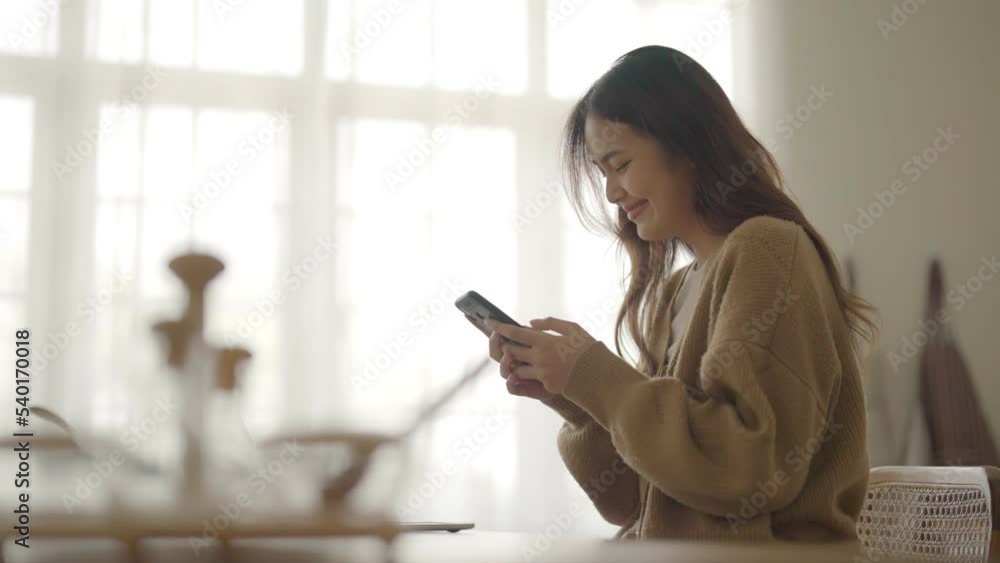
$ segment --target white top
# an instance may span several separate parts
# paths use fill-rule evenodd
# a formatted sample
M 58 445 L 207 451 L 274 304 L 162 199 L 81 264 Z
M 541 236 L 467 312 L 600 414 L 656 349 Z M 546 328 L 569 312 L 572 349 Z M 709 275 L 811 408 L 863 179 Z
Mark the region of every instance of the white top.
M 704 270 L 699 264 L 695 263 L 685 273 L 675 299 L 672 310 L 671 328 L 666 361 L 673 357 L 674 353 L 685 333 L 695 306 L 702 281 Z

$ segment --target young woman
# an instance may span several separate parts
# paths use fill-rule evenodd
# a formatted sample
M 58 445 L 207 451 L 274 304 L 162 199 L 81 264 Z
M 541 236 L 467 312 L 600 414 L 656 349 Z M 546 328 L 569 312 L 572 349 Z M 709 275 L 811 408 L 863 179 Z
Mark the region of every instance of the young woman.
M 756 541 L 853 539 L 868 480 L 863 394 L 859 374 L 861 345 L 876 338 L 872 306 L 846 290 L 832 251 L 782 188 L 781 174 L 772 155 L 746 128 L 722 89 L 702 66 L 677 50 L 649 45 L 622 56 L 583 96 L 568 119 L 564 144 L 568 194 L 581 220 L 606 227 L 626 250 L 631 264 L 628 286 L 616 323 L 616 354 L 573 322 L 554 318 L 536 319 L 523 328 L 491 322 L 490 352 L 513 394 L 539 399 L 564 417 L 557 444 L 564 462 L 606 520 L 622 527 L 616 538 L 668 538 Z M 625 331 L 639 352 L 638 368 L 621 359 Z M 674 261 L 681 246 L 694 256 L 694 263 L 674 271 Z M 588 208 L 587 194 L 610 202 L 614 218 L 600 200 L 593 211 Z M 501 345 L 500 335 L 528 346 Z

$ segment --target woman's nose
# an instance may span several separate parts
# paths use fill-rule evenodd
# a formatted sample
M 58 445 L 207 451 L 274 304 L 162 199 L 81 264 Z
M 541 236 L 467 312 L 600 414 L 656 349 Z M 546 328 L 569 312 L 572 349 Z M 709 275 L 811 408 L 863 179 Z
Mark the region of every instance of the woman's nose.
M 614 181 L 610 176 L 605 179 L 605 191 L 607 200 L 614 205 L 625 196 L 625 191 L 618 182 Z

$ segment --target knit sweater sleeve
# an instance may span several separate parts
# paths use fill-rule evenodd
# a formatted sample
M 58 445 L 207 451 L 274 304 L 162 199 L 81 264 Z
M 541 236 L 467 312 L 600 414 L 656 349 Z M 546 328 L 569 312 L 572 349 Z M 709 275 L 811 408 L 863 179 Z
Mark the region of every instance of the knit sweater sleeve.
M 793 235 L 786 243 L 770 244 L 752 236 L 726 242 L 710 279 L 712 320 L 705 352 L 699 360 L 696 374 L 676 374 L 672 377 L 650 378 L 608 350 L 602 342 L 595 342 L 581 355 L 571 373 L 564 396 L 581 407 L 609 434 L 614 448 L 628 465 L 663 493 L 696 510 L 720 517 L 739 513 L 743 501 L 760 491 L 769 497 L 761 512 L 772 512 L 788 506 L 802 490 L 808 471 L 808 460 L 799 455 L 814 436 L 820 442 L 836 431 L 836 421 L 825 420 L 840 374 L 829 334 L 829 293 L 812 287 L 824 279 L 815 270 L 823 267 L 817 255 L 809 252 L 804 260 L 794 249 L 808 243 Z M 783 291 L 795 298 L 772 315 L 766 313 Z M 771 325 L 751 324 L 754 318 L 772 319 Z
M 561 395 L 545 403 L 563 417 L 564 421 L 558 433 L 557 442 L 560 455 L 572 476 L 588 495 L 597 510 L 607 522 L 621 526 L 627 522 L 639 507 L 637 474 L 623 460 L 616 450 L 609 433 L 584 410 Z
M 638 475 L 634 469 L 628 466 L 616 449 L 610 433 L 585 410 L 564 396 L 558 396 L 544 403 L 561 416 L 564 421 L 558 433 L 557 442 L 559 453 L 570 473 L 587 494 L 604 520 L 617 525 L 625 525 L 639 509 L 639 498 Z M 681 277 L 681 270 L 670 275 L 660 296 L 671 295 Z

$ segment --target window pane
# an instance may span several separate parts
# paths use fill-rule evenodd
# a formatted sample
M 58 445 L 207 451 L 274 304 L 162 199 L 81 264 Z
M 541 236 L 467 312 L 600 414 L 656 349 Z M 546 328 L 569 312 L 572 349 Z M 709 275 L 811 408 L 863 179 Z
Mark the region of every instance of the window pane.
M 193 196 L 192 173 L 192 110 L 185 108 L 154 106 L 144 109 L 133 108 L 128 117 L 117 123 L 114 130 L 103 138 L 98 151 L 98 194 L 103 203 L 100 207 L 95 255 L 97 262 L 96 274 L 99 280 L 107 279 L 113 267 L 127 267 L 131 272 L 136 268 L 135 257 L 139 258 L 141 282 L 144 296 L 165 299 L 172 294 L 173 282 L 167 274 L 166 261 L 188 237 L 198 212 Z M 116 108 L 106 105 L 101 108 L 101 118 L 115 119 Z M 141 242 L 141 249 L 133 247 L 136 241 Z
M 611 66 L 615 59 L 637 46 L 635 34 L 614 32 L 614 30 L 640 30 L 638 9 L 634 2 L 623 2 L 619 0 L 593 0 L 582 3 L 559 0 L 547 0 L 547 31 L 549 39 L 547 46 L 547 65 L 548 71 L 547 90 L 550 95 L 558 97 L 576 97 L 582 95 L 593 82 Z
M 97 147 L 97 189 L 99 197 L 120 196 L 134 196 L 138 194 L 140 181 L 139 166 L 142 161 L 139 131 L 144 111 L 134 106 L 103 104 L 99 110 L 99 122 L 109 125 L 103 129 L 108 132 L 101 137 Z
M 268 294 L 274 286 L 277 273 L 277 220 L 275 208 L 276 193 L 286 191 L 289 171 L 277 164 L 287 162 L 278 155 L 288 152 L 290 132 L 288 123 L 276 113 L 219 111 L 201 112 L 197 124 L 196 177 L 207 202 L 195 221 L 195 237 L 204 248 L 217 252 L 227 264 L 227 276 L 238 283 L 226 294 L 236 299 L 254 300 Z M 291 260 L 301 260 L 294 255 Z
M 27 283 L 27 260 L 29 213 L 29 206 L 25 197 L 0 194 L 0 294 L 20 293 L 25 291 Z
M 441 126 L 446 135 L 437 137 L 443 140 L 435 146 L 432 163 L 432 184 L 434 188 L 428 195 L 436 218 L 462 221 L 473 226 L 480 223 L 484 215 L 497 218 L 509 224 L 515 203 L 515 139 L 511 130 L 480 127 L 461 127 L 449 129 Z
M 391 412 L 387 420 L 381 413 L 379 423 L 394 428 L 406 423 L 419 407 L 453 381 L 471 359 L 481 357 L 485 339 L 454 313 L 454 300 L 473 287 L 488 293 L 514 314 L 516 291 L 516 237 L 509 216 L 513 207 L 516 171 L 514 135 L 508 130 L 477 127 L 462 129 L 427 128 L 415 123 L 361 120 L 342 125 L 337 137 L 342 152 L 338 156 L 338 184 L 345 187 L 338 198 L 344 220 L 340 220 L 343 264 L 338 282 L 351 306 L 347 371 L 353 382 L 352 410 L 360 414 Z M 507 400 L 494 388 L 474 386 L 475 410 Z M 469 353 L 430 355 L 425 350 L 443 344 Z M 406 176 L 400 184 L 387 189 L 386 170 Z M 398 169 L 401 160 L 411 168 Z
M 27 328 L 23 314 L 23 307 L 21 301 L 3 298 L 0 298 L 0 333 L 10 341 L 14 339 L 14 332 L 19 329 Z M 40 347 L 41 342 L 44 336 L 35 334 L 31 335 L 35 345 Z M 11 390 L 14 385 L 4 386 Z M 39 353 L 37 347 L 35 353 Z
M 165 269 L 166 262 L 193 239 L 203 249 L 220 252 L 233 276 L 241 280 L 239 298 L 256 297 L 270 289 L 276 273 L 275 194 L 287 191 L 287 176 L 288 126 L 275 115 L 259 112 L 203 111 L 195 124 L 193 112 L 187 108 L 154 106 L 148 109 L 143 139 L 134 134 L 111 137 L 101 148 L 99 170 L 111 170 L 116 162 L 141 163 L 141 175 L 134 168 L 126 175 L 102 174 L 98 192 L 104 197 L 125 194 L 142 197 L 141 213 L 133 219 L 134 210 L 126 204 L 105 206 L 97 251 L 99 261 L 119 261 L 135 251 L 122 251 L 133 237 L 115 227 L 134 224 L 141 244 L 141 274 L 145 296 L 165 300 L 176 294 L 174 281 Z M 192 147 L 192 131 L 196 136 Z M 141 182 L 142 190 L 134 189 Z
M 304 19 L 303 0 L 283 0 L 279 2 L 241 2 L 230 10 L 222 8 L 229 4 L 213 0 L 202 0 L 199 4 L 197 37 L 198 45 L 197 59 L 200 68 L 248 73 L 269 73 L 292 75 L 301 73 L 303 66 Z
M 446 342 L 459 353 L 431 355 L 429 379 L 435 386 L 445 386 L 474 360 L 480 358 L 485 350 L 486 338 L 453 311 L 455 298 L 469 290 L 475 290 L 517 319 L 518 301 L 517 234 L 511 218 L 515 204 L 517 169 L 515 138 L 511 130 L 483 127 L 453 129 L 433 159 L 431 184 L 435 188 L 429 195 L 432 213 L 431 232 L 432 255 L 428 267 L 447 281 L 441 292 L 448 292 L 441 300 L 449 303 L 445 320 L 432 324 L 437 342 Z M 465 402 L 483 408 L 497 404 L 495 380 L 475 386 L 476 402 Z
M 40 0 L 4 0 L 0 5 L 0 35 L 3 39 L 0 43 L 0 51 L 24 55 L 54 55 L 57 48 L 59 25 L 59 3 Z
M 429 265 L 441 275 L 440 300 L 446 304 L 445 312 L 438 314 L 432 309 L 428 315 L 427 332 L 432 333 L 436 342 L 447 343 L 454 353 L 432 355 L 429 379 L 437 385 L 444 385 L 487 351 L 487 339 L 462 317 L 454 307 L 455 300 L 463 293 L 474 290 L 520 322 L 526 323 L 528 319 L 518 310 L 518 279 L 517 234 L 509 222 L 504 222 L 502 215 L 489 220 L 471 221 L 437 219 L 432 224 L 433 257 Z M 475 385 L 476 405 L 497 404 L 496 385 Z
M 154 321 L 176 317 L 183 309 L 183 290 L 167 267 L 168 260 L 190 249 L 219 256 L 227 270 L 214 287 L 206 314 L 206 335 L 217 342 L 250 346 L 255 354 L 247 373 L 248 389 L 243 399 L 253 410 L 252 425 L 273 424 L 277 415 L 281 310 L 254 326 L 249 333 L 237 329 L 255 314 L 254 304 L 279 286 L 278 248 L 285 248 L 287 221 L 274 210 L 274 201 L 287 191 L 289 127 L 276 113 L 211 110 L 196 113 L 188 107 L 152 106 L 135 114 L 133 128 L 124 128 L 101 145 L 96 238 L 97 287 L 106 287 L 118 272 L 134 275 L 126 292 L 116 296 L 110 313 L 98 320 L 94 369 L 104 390 L 96 395 L 94 404 L 119 413 L 131 399 L 120 383 L 129 373 L 150 374 L 162 368 L 162 354 L 149 329 Z M 138 163 L 119 175 L 111 172 L 114 162 Z M 114 421 L 106 416 L 97 422 L 110 425 Z
M 0 152 L 3 156 L 4 165 L 0 167 L 0 192 L 27 192 L 30 188 L 32 177 L 33 117 L 33 103 L 30 98 L 24 97 L 0 96 L 0 120 L 5 130 L 4 135 L 0 135 Z
M 194 58 L 194 17 L 195 3 L 189 0 L 182 1 L 172 0 L 150 0 L 150 61 L 157 64 L 180 66 L 191 66 Z M 215 5 L 228 6 L 227 2 L 219 1 Z
M 30 212 L 27 193 L 30 189 L 32 180 L 33 104 L 31 98 L 0 96 L 0 123 L 4 123 L 6 134 L 0 137 L 0 154 L 4 154 L 4 166 L 0 167 L 0 293 L 20 293 L 25 291 L 27 283 L 27 256 Z
M 144 151 L 142 161 L 142 196 L 152 205 L 167 207 L 176 212 L 178 222 L 173 230 L 185 231 L 197 219 L 201 200 L 196 201 L 194 195 L 200 190 L 205 193 L 205 187 L 199 183 L 194 171 L 193 128 L 193 110 L 187 107 L 154 106 L 149 109 L 145 127 L 146 134 L 141 145 Z
M 623 280 L 628 266 L 627 254 L 622 251 L 620 258 L 611 235 L 590 233 L 581 223 L 567 198 L 561 197 L 555 202 L 562 228 L 562 250 L 561 254 L 564 290 L 562 314 L 580 324 L 597 339 L 614 348 L 614 321 L 624 296 Z M 611 207 L 604 198 L 602 189 L 599 195 L 594 194 L 587 188 L 583 191 L 587 198 L 588 206 L 592 206 L 596 197 L 599 204 Z
M 215 0 L 174 2 L 167 0 L 150 0 L 148 58 L 153 63 L 178 66 L 197 66 L 208 70 L 263 74 L 295 75 L 301 72 L 303 63 L 303 2 L 291 0 L 283 2 L 242 2 L 235 5 Z M 145 20 L 142 7 L 144 3 L 131 0 L 96 0 L 90 5 L 88 22 L 89 44 L 92 55 L 104 61 L 117 62 L 137 62 L 143 58 Z M 261 40 L 262 36 L 272 40 Z
M 400 86 L 420 86 L 429 83 L 431 68 L 430 0 L 331 0 L 328 7 L 326 54 L 326 74 L 332 78 L 344 78 L 350 76 L 362 82 Z
M 591 234 L 582 227 L 573 211 L 568 209 L 564 212 L 563 253 L 563 271 L 566 317 L 579 323 L 597 339 L 601 340 L 613 348 L 614 336 L 613 325 L 624 295 L 622 281 L 627 263 L 627 256 L 617 259 L 614 245 L 609 237 Z
M 427 370 L 425 348 L 428 342 L 423 320 L 427 304 L 442 283 L 427 266 L 429 240 L 427 219 L 423 214 L 410 212 L 404 209 L 380 208 L 340 221 L 343 231 L 337 235 L 341 241 L 342 277 L 335 282 L 350 303 L 351 321 L 347 336 L 351 343 L 345 364 L 352 382 L 351 413 L 365 416 L 354 420 L 370 420 L 371 409 L 395 414 L 382 422 L 390 427 L 397 427 L 407 421 L 408 408 L 425 396 Z M 364 379 L 368 384 L 359 384 L 355 377 Z
M 354 55 L 354 41 L 350 34 L 354 24 L 352 20 L 351 9 L 352 0 L 327 0 L 327 16 L 325 42 L 325 73 L 328 78 L 342 80 L 350 76 L 353 66 L 351 62 Z
M 133 203 L 105 202 L 98 204 L 96 225 L 95 252 L 96 266 L 93 273 L 93 282 L 97 288 L 114 277 L 117 272 L 135 272 L 136 241 L 137 227 L 136 207 Z
M 435 84 L 448 89 L 469 89 L 488 77 L 498 83 L 497 91 L 508 94 L 524 93 L 527 81 L 528 55 L 526 0 L 508 0 L 500 3 L 495 0 L 438 0 L 435 6 L 433 27 Z
M 106 62 L 137 62 L 142 58 L 143 35 L 143 3 L 132 0 L 91 0 L 88 4 L 88 42 L 90 55 Z
M 417 211 L 427 210 L 431 158 L 437 147 L 432 130 L 417 122 L 364 119 L 342 122 L 338 128 L 337 191 L 337 206 L 346 209 L 399 209 Z

